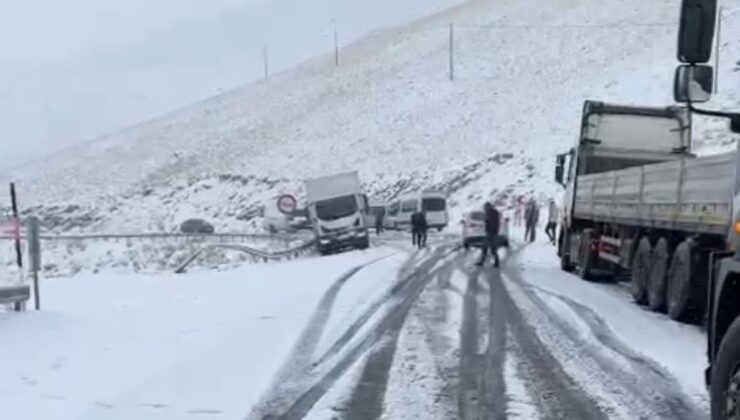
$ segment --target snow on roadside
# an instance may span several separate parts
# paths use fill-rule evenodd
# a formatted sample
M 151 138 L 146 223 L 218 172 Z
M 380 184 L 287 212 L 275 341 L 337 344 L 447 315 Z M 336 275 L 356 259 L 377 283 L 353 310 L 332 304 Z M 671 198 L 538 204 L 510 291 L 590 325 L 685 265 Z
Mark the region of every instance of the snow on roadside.
M 539 242 L 527 247 L 522 253 L 520 260 L 522 264 L 523 280 L 539 290 L 538 297 L 550 294 L 551 298 L 543 300 L 552 309 L 563 315 L 562 319 L 570 324 L 586 338 L 591 334 L 581 318 L 569 310 L 564 310 L 564 301 L 569 300 L 595 311 L 614 335 L 626 345 L 637 353 L 654 361 L 669 371 L 678 381 L 690 397 L 701 407 L 707 407 L 708 400 L 703 380 L 703 374 L 706 363 L 705 349 L 706 345 L 705 335 L 699 327 L 679 323 L 668 319 L 665 315 L 654 313 L 633 303 L 630 296 L 622 289 L 613 285 L 586 282 L 574 276 L 561 271 L 553 247 Z M 591 336 L 588 340 L 595 341 Z
M 43 419 L 184 419 L 204 414 L 214 419 L 242 418 L 270 384 L 274 374 L 290 351 L 304 325 L 327 288 L 342 274 L 350 268 L 388 254 L 388 248 L 337 255 L 330 265 L 322 258 L 247 267 L 226 272 L 196 272 L 178 276 L 173 274 L 156 276 L 105 274 L 57 279 L 43 283 L 42 312 L 1 313 L 0 346 L 0 404 L 9 417 Z
M 518 356 L 513 351 L 507 351 L 504 367 L 504 377 L 506 385 L 507 411 L 506 410 L 508 420 L 536 420 L 541 418 L 533 399 L 526 387 L 518 367 L 520 363 Z M 511 342 L 511 336 L 507 341 Z

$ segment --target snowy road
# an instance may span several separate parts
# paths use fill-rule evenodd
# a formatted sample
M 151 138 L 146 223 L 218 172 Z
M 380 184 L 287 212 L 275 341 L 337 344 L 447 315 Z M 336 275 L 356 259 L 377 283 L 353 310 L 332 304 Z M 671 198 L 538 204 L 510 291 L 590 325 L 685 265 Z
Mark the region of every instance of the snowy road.
M 702 382 L 705 336 L 698 327 L 683 325 L 634 305 L 622 285 L 588 283 L 560 271 L 552 247 L 541 242 L 525 246 L 515 243 L 500 269 L 474 266 L 478 252 L 462 252 L 455 237 L 433 234 L 428 249 L 414 252 L 406 235 L 388 232 L 370 250 L 223 271 L 197 270 L 184 275 L 148 276 L 110 273 L 45 281 L 44 312 L 0 313 L 0 404 L 16 418 L 67 420 L 96 419 L 328 419 L 708 419 L 708 399 Z
M 248 418 L 253 419 L 414 419 L 418 418 L 507 419 L 707 419 L 706 396 L 701 388 L 701 368 L 689 372 L 688 367 L 701 365 L 701 333 L 693 327 L 674 324 L 631 304 L 618 286 L 586 283 L 559 272 L 553 259 L 540 264 L 550 269 L 531 277 L 532 258 L 547 260 L 553 249 L 545 245 L 515 246 L 500 270 L 472 265 L 478 253 L 460 251 L 454 242 L 446 242 L 414 255 L 404 266 L 391 289 L 354 318 L 346 319 L 345 330 L 324 352 L 316 352 L 312 358 L 302 351 L 287 362 L 291 374 L 280 378 Z M 631 328 L 661 331 L 651 338 L 681 346 L 687 361 L 677 368 L 666 361 L 650 342 L 631 341 L 628 335 L 620 334 L 622 321 L 634 321 L 634 316 L 642 318 Z M 316 341 L 325 318 L 313 318 L 305 332 Z M 578 288 L 572 299 L 556 289 L 561 286 Z M 590 307 L 604 299 L 612 300 L 600 308 Z M 332 311 L 328 305 L 318 307 L 317 313 Z

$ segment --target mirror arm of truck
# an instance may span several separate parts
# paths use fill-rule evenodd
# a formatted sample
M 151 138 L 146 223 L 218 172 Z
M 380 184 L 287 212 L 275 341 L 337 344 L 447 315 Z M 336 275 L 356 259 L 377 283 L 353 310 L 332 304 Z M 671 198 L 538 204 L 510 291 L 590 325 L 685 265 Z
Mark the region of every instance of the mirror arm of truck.
M 704 115 L 709 116 L 726 118 L 730 119 L 730 127 L 732 132 L 736 133 L 740 133 L 740 113 L 733 113 L 718 111 L 701 109 L 693 107 L 693 106 L 690 102 L 688 105 L 691 111 L 700 115 Z

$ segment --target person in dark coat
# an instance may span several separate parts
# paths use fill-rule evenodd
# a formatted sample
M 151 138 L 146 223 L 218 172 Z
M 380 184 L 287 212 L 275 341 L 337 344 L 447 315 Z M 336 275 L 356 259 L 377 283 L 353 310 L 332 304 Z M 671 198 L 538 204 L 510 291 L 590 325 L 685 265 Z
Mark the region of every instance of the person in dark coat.
M 420 249 L 425 247 L 428 227 L 425 215 L 423 212 L 416 212 L 411 215 L 412 240 L 412 244 L 416 246 Z
M 485 241 L 482 247 L 481 259 L 476 265 L 481 266 L 485 263 L 489 250 L 492 254 L 494 259 L 494 266 L 498 267 L 500 263 L 497 251 L 498 243 L 497 244 L 500 231 L 500 213 L 496 210 L 492 204 L 487 202 L 484 206 L 485 220 L 485 230 L 486 234 Z
M 534 242 L 536 237 L 536 227 L 539 221 L 539 208 L 534 198 L 531 198 L 527 204 L 525 209 L 525 213 L 524 217 L 525 221 L 525 241 Z
M 376 234 L 379 234 L 384 231 L 384 224 L 383 226 L 384 220 L 385 211 L 384 209 L 380 209 L 375 215 Z

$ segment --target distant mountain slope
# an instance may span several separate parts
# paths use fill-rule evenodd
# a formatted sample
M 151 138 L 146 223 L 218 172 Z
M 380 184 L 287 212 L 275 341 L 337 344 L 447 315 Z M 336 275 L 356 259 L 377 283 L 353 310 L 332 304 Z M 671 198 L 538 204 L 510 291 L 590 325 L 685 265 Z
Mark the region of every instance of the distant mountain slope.
M 672 0 L 601 2 L 581 0 L 509 0 L 493 2 L 478 0 L 403 27 L 376 33 L 344 49 L 339 69 L 322 56 L 271 78 L 227 93 L 29 166 L 16 173 L 27 205 L 42 213 L 56 213 L 49 206 L 67 202 L 80 207 L 68 220 L 85 214 L 88 221 L 65 229 L 124 230 L 171 230 L 188 214 L 212 218 L 220 229 L 258 229 L 255 208 L 279 192 L 300 193 L 300 181 L 307 176 L 357 169 L 373 194 L 383 198 L 405 189 L 447 187 L 457 212 L 491 197 L 532 192 L 544 198 L 560 191 L 551 183 L 554 153 L 567 149 L 576 138 L 583 99 L 660 106 L 670 104 L 678 4 Z M 448 23 L 455 22 L 454 81 L 448 80 Z M 722 139 L 698 138 L 699 146 L 715 146 Z M 736 103 L 733 89 L 719 100 L 720 104 Z M 728 69 L 724 86 L 729 86 L 733 73 Z M 700 137 L 714 129 L 698 127 Z M 63 230 L 66 221 L 52 225 Z M 740 25 L 730 30 L 740 34 Z

